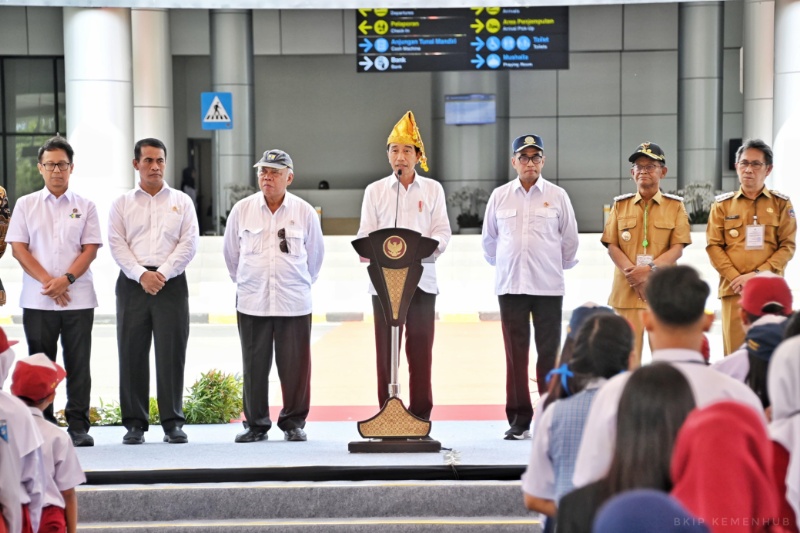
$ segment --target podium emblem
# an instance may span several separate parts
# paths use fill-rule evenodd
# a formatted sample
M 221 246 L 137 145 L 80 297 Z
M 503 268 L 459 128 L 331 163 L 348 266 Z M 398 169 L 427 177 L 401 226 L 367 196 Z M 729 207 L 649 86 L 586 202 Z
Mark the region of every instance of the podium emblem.
M 396 260 L 402 258 L 405 254 L 407 250 L 407 246 L 405 240 L 398 236 L 391 236 L 385 240 L 383 246 L 383 252 L 389 259 Z

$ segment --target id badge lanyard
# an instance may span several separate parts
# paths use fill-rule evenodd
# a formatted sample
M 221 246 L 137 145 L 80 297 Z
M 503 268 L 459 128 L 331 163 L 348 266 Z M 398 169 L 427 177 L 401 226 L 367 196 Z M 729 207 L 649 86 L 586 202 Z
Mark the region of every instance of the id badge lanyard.
M 648 218 L 649 204 L 645 205 L 643 221 L 644 226 L 643 231 L 643 239 L 642 243 L 643 249 L 643 254 L 637 255 L 637 266 L 644 265 L 648 265 L 652 263 L 653 259 L 652 255 L 647 255 L 647 249 L 650 244 L 647 237 L 648 229 Z

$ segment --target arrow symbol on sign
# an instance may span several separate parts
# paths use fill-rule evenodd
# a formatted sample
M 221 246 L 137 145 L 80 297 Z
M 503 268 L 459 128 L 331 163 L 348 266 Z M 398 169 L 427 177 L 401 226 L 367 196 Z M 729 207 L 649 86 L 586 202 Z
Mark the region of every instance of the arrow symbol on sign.
M 474 12 L 475 10 L 475 15 L 478 16 L 484 11 L 484 9 L 483 7 L 479 7 L 477 8 L 471 8 Z
M 358 9 L 359 13 L 364 17 L 367 17 L 369 12 L 373 11 L 371 10 L 373 9 Z
M 363 48 L 363 53 L 367 53 L 373 48 L 373 44 L 370 40 L 365 38 L 362 43 L 361 42 L 358 46 Z
M 369 57 L 365 56 L 364 56 L 363 60 L 358 64 L 363 67 L 364 67 L 364 71 L 368 70 L 372 67 L 373 63 L 373 62 Z
M 475 41 L 471 42 L 470 44 L 476 48 L 476 52 L 479 52 L 485 46 L 485 42 L 479 37 L 476 36 L 476 37 Z
M 484 23 L 479 19 L 475 19 L 475 23 L 470 25 L 471 28 L 475 29 L 477 35 L 478 34 L 484 29 Z
M 370 31 L 373 27 L 372 25 L 368 25 L 366 20 L 365 20 L 360 24 L 359 24 L 358 28 L 362 33 L 366 35 L 368 32 L 369 29 Z
M 486 61 L 478 54 L 476 54 L 476 58 L 471 60 L 471 63 L 475 64 L 475 69 L 480 69 Z

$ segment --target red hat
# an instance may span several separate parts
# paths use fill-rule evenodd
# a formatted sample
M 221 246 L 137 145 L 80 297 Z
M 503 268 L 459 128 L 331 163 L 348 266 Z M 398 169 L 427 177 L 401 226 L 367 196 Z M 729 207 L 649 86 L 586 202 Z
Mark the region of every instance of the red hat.
M 38 353 L 17 362 L 12 378 L 11 391 L 13 395 L 26 398 L 35 402 L 43 400 L 53 393 L 58 385 L 67 376 L 65 371 L 61 366 L 51 361 L 44 353 Z
M 0 327 L 0 353 L 1 353 L 7 350 L 12 346 L 16 345 L 20 341 L 14 340 L 8 340 L 5 331 Z
M 785 279 L 771 272 L 766 272 L 758 274 L 746 282 L 741 292 L 740 307 L 753 316 L 761 316 L 765 314 L 764 308 L 770 305 L 779 305 L 782 309 L 780 314 L 788 316 L 792 313 L 792 293 Z

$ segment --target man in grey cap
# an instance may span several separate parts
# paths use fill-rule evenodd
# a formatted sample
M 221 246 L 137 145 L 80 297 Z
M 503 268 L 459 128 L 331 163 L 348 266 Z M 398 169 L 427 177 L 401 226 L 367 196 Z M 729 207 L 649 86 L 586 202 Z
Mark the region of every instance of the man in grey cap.
M 286 190 L 294 179 L 293 162 L 288 153 L 275 149 L 264 152 L 263 157 L 255 164 L 260 191 L 237 202 L 228 217 L 224 237 L 224 258 L 232 281 L 237 284 L 236 310 L 243 361 L 245 431 L 236 435 L 235 442 L 244 443 L 265 440 L 272 424 L 269 411 L 268 380 L 274 354 L 281 385 L 283 404 L 277 423 L 287 441 L 306 441 L 304 429 L 310 406 L 311 355 L 310 350 L 311 320 L 311 285 L 318 277 L 324 254 L 323 238 L 318 215 L 311 205 Z
M 562 307 L 565 288 L 563 271 L 577 265 L 578 230 L 574 211 L 566 191 L 540 176 L 545 162 L 543 141 L 537 134 L 519 136 L 513 141 L 511 163 L 519 177 L 494 190 L 488 202 L 484 219 L 482 243 L 485 259 L 496 268 L 495 291 L 498 296 L 507 367 L 506 388 L 506 413 L 510 427 L 505 434 L 505 440 L 530 439 L 530 426 L 533 415 L 528 373 L 531 322 L 533 322 L 537 357 L 536 370 L 538 391 L 541 395 L 546 389 L 546 375 L 553 368 L 561 340 Z

